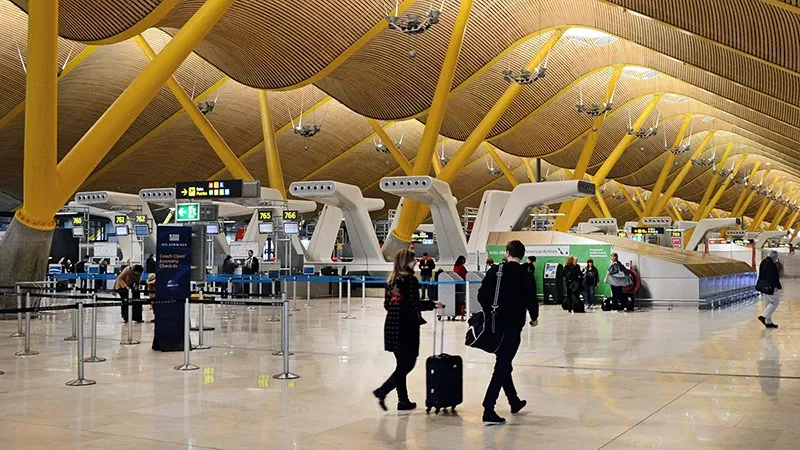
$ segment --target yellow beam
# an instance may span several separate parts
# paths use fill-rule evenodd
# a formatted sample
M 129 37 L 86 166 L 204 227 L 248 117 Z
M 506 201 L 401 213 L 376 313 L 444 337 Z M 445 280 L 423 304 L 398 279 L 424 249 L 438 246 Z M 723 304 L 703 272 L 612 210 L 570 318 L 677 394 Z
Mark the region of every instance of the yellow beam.
M 259 102 L 259 107 L 265 153 L 265 158 L 269 184 L 270 188 L 276 189 L 280 193 L 282 198 L 286 198 L 285 184 L 282 171 L 279 150 L 276 145 L 274 126 L 272 119 L 267 92 L 263 90 L 257 90 Z
M 410 175 L 414 172 L 412 167 L 404 155 L 399 149 L 394 142 L 388 135 L 384 129 L 375 119 L 367 118 L 368 122 L 378 136 L 387 148 L 392 156 L 405 173 L 406 175 Z
M 524 86 L 513 83 L 508 86 L 503 94 L 477 126 L 444 168 L 438 178 L 448 183 L 452 182 L 479 146 L 501 118 Z M 410 242 L 410 235 L 424 219 L 428 214 L 429 208 L 416 202 L 410 202 L 407 198 L 402 208 L 397 228 L 393 231 L 393 235 L 401 242 Z M 526 70 L 532 71 L 542 63 L 550 50 L 557 43 L 564 31 L 562 28 L 557 28 L 530 63 L 526 66 Z M 420 158 L 429 159 L 428 148 L 425 144 L 425 134 L 429 130 L 427 124 L 418 155 L 418 163 Z M 433 141 L 432 152 L 435 145 L 435 135 Z M 415 174 L 420 170 L 415 166 Z M 425 167 L 426 172 L 430 169 Z M 431 120 L 429 115 L 427 121 Z
M 596 190 L 596 197 L 597 201 L 600 206 L 605 218 L 612 218 L 611 212 L 610 211 L 603 197 L 603 194 L 598 190 Z
M 738 217 L 741 215 L 739 211 L 745 200 L 747 196 L 749 190 L 748 188 L 754 184 L 755 175 L 761 164 L 761 161 L 757 161 L 754 165 L 747 177 L 747 182 L 744 186 L 739 196 L 735 205 L 731 211 L 731 217 Z
M 667 156 L 665 163 L 660 173 L 656 183 L 652 191 L 652 194 L 647 204 L 644 208 L 644 217 L 650 217 L 661 196 L 662 190 L 671 171 L 676 155 L 670 151 Z M 674 148 L 680 145 L 683 141 L 690 124 L 693 118 L 691 115 L 687 115 L 684 120 L 682 125 L 677 134 L 672 146 Z M 642 225 L 641 220 L 639 225 Z
M 754 229 L 751 231 L 755 231 L 761 228 L 762 223 L 764 222 L 769 215 L 769 213 L 774 205 L 776 200 L 769 200 L 761 215 L 756 220 L 753 225 Z M 783 188 L 786 184 L 782 182 L 782 186 L 778 195 L 780 197 L 783 193 Z
M 434 176 L 438 177 L 441 172 L 442 168 L 443 168 L 442 163 L 438 155 L 434 153 L 434 155 L 432 155 L 432 164 L 434 172 Z
M 754 216 L 753 221 L 751 224 L 749 231 L 755 231 L 756 227 L 760 224 L 760 218 L 766 213 L 766 209 L 770 202 L 769 198 L 765 196 L 762 200 L 761 206 L 759 208 L 757 212 Z M 770 186 L 769 191 L 772 192 L 775 188 L 776 185 L 781 178 L 779 176 L 775 178 Z
M 600 218 L 604 217 L 604 214 L 591 198 L 588 200 L 587 205 L 595 216 L 596 218 Z
M 87 46 L 67 63 L 64 67 L 61 74 L 58 78 L 59 83 L 63 79 L 73 70 L 87 58 L 96 51 L 100 47 L 94 46 Z M 25 110 L 25 101 L 22 101 L 13 108 L 0 119 L 0 130 L 4 127 L 12 120 Z
M 795 214 L 791 214 L 793 215 L 788 216 L 787 220 L 782 224 L 783 229 L 788 230 L 794 222 L 795 217 Z M 787 210 L 787 214 L 791 209 L 791 202 L 786 206 Z M 798 200 L 796 196 L 793 200 L 794 201 Z
M 484 145 L 491 158 L 493 159 L 496 165 L 500 168 L 504 175 L 511 184 L 513 188 L 520 184 L 503 161 L 498 154 L 493 146 L 487 142 L 484 142 Z
M 667 215 L 673 222 L 679 220 L 672 210 L 670 208 L 666 208 L 665 211 L 665 212 Z
M 636 204 L 628 192 L 626 187 L 617 181 L 618 188 L 625 198 L 626 200 L 639 218 L 643 218 L 643 212 Z
M 608 114 L 603 114 L 594 118 L 593 122 L 576 165 L 573 177 L 573 179 L 581 180 L 585 174 L 598 140 L 600 131 Z M 612 101 L 615 88 L 624 67 L 624 65 L 613 65 L 613 71 L 603 99 L 603 103 L 607 103 Z M 559 213 L 564 215 L 558 217 L 556 221 L 557 223 L 559 218 L 563 221 L 562 217 L 566 217 L 566 212 L 571 210 L 574 204 L 574 200 L 570 200 L 562 202 L 559 209 Z
M 641 190 L 637 188 L 634 188 L 634 194 L 638 200 L 640 204 L 644 206 L 646 202 L 645 202 L 643 197 L 641 194 Z
M 299 118 L 305 117 L 323 106 L 333 98 L 329 97 L 325 97 L 310 108 L 305 111 L 302 111 L 297 117 L 293 117 L 296 122 Z M 261 141 L 239 156 L 239 160 L 243 161 L 260 152 L 262 144 L 263 146 L 265 141 Z M 217 179 L 224 175 L 228 170 L 223 167 L 208 178 L 210 180 Z M 292 129 L 292 123 L 290 121 L 274 132 L 275 136 L 288 130 Z M 343 154 L 341 154 L 313 172 L 312 174 L 320 172 L 323 169 L 327 167 L 335 160 Z M 367 136 L 362 142 L 372 138 L 372 136 Z M 306 178 L 311 177 L 310 173 Z
M 175 35 L 156 58 L 135 79 L 58 164 L 58 190 L 49 206 L 53 214 L 70 198 L 102 160 L 117 141 L 157 93 L 161 87 L 226 12 L 234 0 L 207 0 Z
M 788 231 L 789 230 L 793 228 L 797 220 L 798 215 L 800 215 L 800 211 L 794 211 L 794 213 L 792 214 L 784 225 L 784 229 Z
M 672 207 L 677 220 L 683 220 L 683 216 L 676 204 L 672 202 L 669 202 Z
M 732 174 L 726 177 L 721 185 L 706 207 L 704 213 L 706 214 L 711 212 L 716 206 L 718 202 L 730 184 L 733 178 L 738 172 L 746 160 L 748 156 L 743 155 L 739 162 L 735 165 Z
M 594 177 L 595 186 L 601 186 L 610 172 L 621 157 L 627 147 L 637 140 L 635 136 L 626 134 L 618 144 L 595 174 Z M 633 129 L 640 129 L 644 123 L 660 101 L 664 93 L 656 93 L 647 106 L 637 119 L 633 125 Z M 585 199 L 580 199 L 574 202 L 573 211 L 578 215 L 570 215 L 569 221 L 562 221 L 560 225 L 558 219 L 554 228 L 557 231 L 565 231 L 572 227 L 574 221 L 583 209 L 586 203 Z M 560 216 L 560 219 L 566 216 Z
M 758 190 L 757 189 L 752 190 L 736 215 L 736 217 L 743 217 L 748 209 Z M 768 169 L 765 173 L 761 178 L 761 182 L 765 181 L 768 177 L 772 169 Z
M 696 213 L 693 217 L 692 221 L 697 221 L 706 216 L 706 207 L 710 200 L 713 191 L 719 179 L 719 175 L 715 173 L 708 185 Z M 726 149 L 720 161 L 719 166 L 720 170 L 723 170 L 731 151 L 734 147 L 734 144 L 729 144 Z
M 90 185 L 102 176 L 121 163 L 149 141 L 170 127 L 185 113 L 182 108 L 176 112 L 138 140 L 121 152 L 110 161 L 99 168 L 85 181 L 84 185 Z M 193 99 L 194 103 L 202 101 L 219 89 L 227 82 L 231 79 L 226 76 L 212 85 Z
M 776 230 L 781 221 L 784 217 L 788 211 L 788 206 L 784 205 L 779 212 L 775 217 L 770 223 L 769 229 L 767 230 L 772 231 Z
M 57 77 L 58 61 L 58 29 L 59 5 L 57 0 L 49 1 L 33 1 L 28 4 L 28 60 L 26 80 L 26 97 L 23 164 L 23 205 L 15 214 L 17 220 L 26 226 L 40 230 L 52 230 L 55 226 L 54 216 L 63 202 L 53 209 L 52 199 L 58 189 L 57 176 L 57 119 L 58 81 Z
M 166 84 L 184 110 L 206 140 L 209 145 L 220 159 L 234 178 L 250 181 L 254 179 L 204 114 L 198 109 L 196 105 L 183 89 L 173 75 L 167 79 Z M 156 58 L 156 54 L 150 46 L 141 35 L 137 35 L 134 39 L 147 58 L 152 61 Z
M 533 183 L 537 182 L 535 170 L 534 169 L 529 158 L 521 158 L 524 166 L 525 166 L 526 172 L 530 182 Z

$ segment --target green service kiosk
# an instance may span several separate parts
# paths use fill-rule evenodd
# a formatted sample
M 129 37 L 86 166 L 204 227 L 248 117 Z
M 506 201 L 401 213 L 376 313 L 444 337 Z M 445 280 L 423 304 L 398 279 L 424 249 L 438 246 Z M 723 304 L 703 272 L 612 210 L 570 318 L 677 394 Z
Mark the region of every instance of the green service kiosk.
M 562 304 L 564 300 L 564 292 L 565 288 L 563 274 L 563 265 L 559 263 L 546 263 L 544 268 L 543 279 L 543 300 L 544 304 Z

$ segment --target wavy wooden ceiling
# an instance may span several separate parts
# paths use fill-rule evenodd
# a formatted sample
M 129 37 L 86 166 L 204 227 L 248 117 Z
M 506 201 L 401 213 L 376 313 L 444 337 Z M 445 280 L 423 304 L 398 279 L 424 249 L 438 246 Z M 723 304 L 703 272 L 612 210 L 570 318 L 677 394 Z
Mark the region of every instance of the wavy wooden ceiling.
M 635 119 L 655 92 L 673 93 L 658 105 L 664 120 L 659 136 L 632 145 L 610 175 L 624 183 L 651 188 L 664 163 L 663 135 L 673 140 L 685 112 L 713 117 L 711 122 L 694 121 L 693 149 L 710 129 L 731 133 L 727 139 L 715 138 L 712 148 L 734 141 L 748 146 L 740 152 L 771 160 L 791 177 L 800 174 L 800 66 L 800 49 L 791 43 L 800 39 L 800 9 L 754 0 L 741 0 L 732 6 L 721 0 L 477 0 L 472 12 L 442 130 L 445 151 L 451 155 L 506 88 L 500 71 L 525 65 L 541 47 L 556 25 L 579 25 L 615 35 L 603 46 L 593 45 L 595 38 L 563 37 L 550 54 L 547 77 L 524 90 L 491 132 L 490 139 L 520 182 L 528 177 L 517 155 L 542 157 L 557 166 L 574 167 L 591 121 L 573 109 L 578 90 L 582 90 L 587 102 L 600 101 L 615 63 L 646 67 L 626 70 L 615 91 L 615 107 L 602 130 L 589 172 L 595 172 L 624 134 L 629 112 Z M 398 168 L 391 157 L 374 151 L 372 131 L 361 115 L 387 120 L 418 118 L 386 126 L 392 136 L 405 129 L 404 154 L 413 159 L 459 2 L 448 1 L 441 22 L 423 35 L 410 38 L 377 26 L 391 2 L 360 0 L 307 3 L 272 0 L 238 0 L 175 75 L 187 91 L 203 92 L 228 73 L 234 80 L 223 84 L 219 104 L 208 117 L 255 176 L 266 179 L 257 102 L 250 86 L 292 90 L 269 93 L 287 180 L 334 178 L 361 186 L 367 195 L 381 196 L 375 181 Z M 103 161 L 114 163 L 96 175 L 89 187 L 134 190 L 146 185 L 173 184 L 176 177 L 200 178 L 218 175 L 223 168 L 167 89 L 163 89 Z M 147 62 L 133 43 L 124 42 L 101 48 L 59 84 L 60 152 L 69 148 Z M 65 38 L 86 42 L 113 39 L 156 10 L 162 2 L 155 0 L 61 0 L 60 32 Z M 24 98 L 24 81 L 13 41 L 18 39 L 24 53 L 25 14 L 4 2 L 0 42 L 0 120 Z M 484 188 L 511 188 L 506 178 L 488 173 L 482 147 L 452 187 L 462 207 L 478 201 Z M 22 114 L 0 128 L 0 153 L 8 163 L 0 171 L 0 189 L 20 193 Z M 299 103 L 309 106 L 328 96 L 335 98 L 316 112 L 326 116 L 324 130 L 313 139 L 303 139 L 286 130 L 289 115 L 300 115 Z M 183 0 L 156 24 L 170 34 L 204 3 L 200 0 Z M 157 52 L 170 37 L 152 28 L 145 35 Z M 372 29 L 372 39 L 347 59 L 338 57 Z M 692 167 L 685 186 L 704 183 L 703 168 Z M 679 155 L 667 181 L 671 181 L 690 154 Z M 61 53 L 82 50 L 82 45 L 62 40 Z M 428 2 L 410 2 L 412 12 L 425 12 Z M 163 159 L 182 163 L 179 169 L 151 163 Z M 649 68 L 664 74 L 645 80 L 641 75 Z M 722 200 L 735 199 L 738 186 L 733 186 Z M 11 0 L 24 11 L 26 0 Z M 295 89 L 312 80 L 316 87 Z M 415 59 L 407 56 L 409 48 L 417 51 Z M 314 76 L 327 67 L 324 78 Z

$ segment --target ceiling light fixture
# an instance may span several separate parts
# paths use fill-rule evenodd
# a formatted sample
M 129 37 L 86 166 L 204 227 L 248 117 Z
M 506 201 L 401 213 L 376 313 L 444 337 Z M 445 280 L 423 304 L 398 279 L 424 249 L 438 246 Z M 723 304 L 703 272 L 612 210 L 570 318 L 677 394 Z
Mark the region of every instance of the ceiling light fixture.
M 657 115 L 654 125 L 648 128 L 641 128 L 634 130 L 631 115 L 629 109 L 628 113 L 629 117 L 628 126 L 626 130 L 627 134 L 637 137 L 639 139 L 647 139 L 653 136 L 657 135 L 659 127 L 660 117 L 660 109 Z
M 425 18 L 417 14 L 411 13 L 406 13 L 404 17 L 399 15 L 399 0 L 396 0 L 396 6 L 394 15 L 387 13 L 386 18 L 389 29 L 399 31 L 408 35 L 416 35 L 424 33 L 434 25 L 438 23 L 446 0 L 442 0 L 439 10 L 433 9 L 431 5 Z

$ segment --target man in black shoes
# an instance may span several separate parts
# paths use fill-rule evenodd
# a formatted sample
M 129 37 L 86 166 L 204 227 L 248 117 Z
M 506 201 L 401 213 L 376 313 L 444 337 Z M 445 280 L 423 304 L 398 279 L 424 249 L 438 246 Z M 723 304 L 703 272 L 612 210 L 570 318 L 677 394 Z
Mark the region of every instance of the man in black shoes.
M 521 332 L 525 325 L 527 312 L 530 316 L 530 326 L 535 327 L 538 323 L 538 309 L 537 292 L 533 274 L 520 264 L 520 260 L 525 256 L 525 245 L 515 239 L 506 245 L 506 261 L 503 265 L 495 319 L 496 333 L 503 340 L 496 352 L 496 361 L 493 374 L 483 401 L 483 423 L 487 425 L 499 425 L 507 422 L 494 411 L 501 388 L 508 399 L 512 414 L 516 414 L 526 406 L 526 401 L 520 399 L 515 389 L 512 378 L 512 363 L 521 342 Z M 498 280 L 498 265 L 488 271 L 478 291 L 478 299 L 487 315 L 492 312 L 496 287 Z

